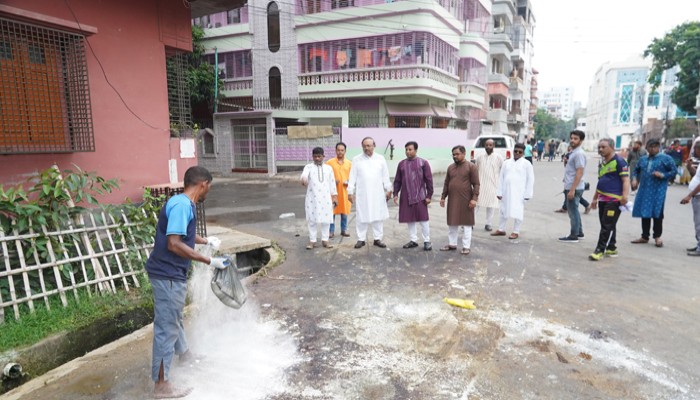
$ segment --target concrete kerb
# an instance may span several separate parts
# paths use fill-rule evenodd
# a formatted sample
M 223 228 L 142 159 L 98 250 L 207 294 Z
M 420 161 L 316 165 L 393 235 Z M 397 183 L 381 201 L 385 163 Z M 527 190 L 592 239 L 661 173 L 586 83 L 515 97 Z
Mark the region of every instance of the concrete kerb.
M 64 378 L 91 360 L 108 354 L 123 346 L 143 339 L 152 332 L 152 323 L 114 341 L 100 347 L 82 356 L 72 360 L 49 371 L 4 394 L 2 400 L 18 400 L 45 386 Z M 257 272 L 250 277 L 256 279 L 260 273 L 266 274 L 268 266 L 273 267 L 280 264 L 284 260 L 283 251 L 272 244 L 270 240 L 219 226 L 207 226 L 209 236 L 216 236 L 223 241 L 219 252 L 233 254 L 263 248 L 270 256 L 270 261 Z M 190 305 L 185 308 L 185 314 L 189 315 Z

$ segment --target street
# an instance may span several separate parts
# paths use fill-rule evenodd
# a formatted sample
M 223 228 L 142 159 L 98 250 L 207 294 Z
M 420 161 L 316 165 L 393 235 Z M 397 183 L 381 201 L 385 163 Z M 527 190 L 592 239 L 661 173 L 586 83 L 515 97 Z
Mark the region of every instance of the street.
M 350 216 L 349 238 L 333 238 L 334 249 L 305 250 L 308 239 L 304 214 L 304 188 L 295 181 L 267 177 L 216 179 L 206 204 L 208 222 L 273 240 L 285 253 L 285 262 L 266 273 L 247 279 L 249 302 L 239 311 L 224 308 L 209 296 L 207 277 L 195 274 L 192 286 L 195 310 L 188 321 L 191 348 L 206 356 L 199 364 L 173 366 L 173 381 L 194 386 L 190 399 L 431 399 L 503 399 L 700 399 L 700 371 L 695 364 L 700 357 L 700 260 L 686 256 L 684 249 L 694 244 L 692 209 L 679 204 L 688 187 L 675 185 L 668 188 L 662 248 L 629 242 L 641 235 L 640 220 L 624 212 L 618 224 L 619 257 L 593 262 L 586 257 L 594 250 L 599 228 L 597 210 L 582 216 L 586 239 L 578 243 L 560 243 L 556 239 L 569 233 L 568 215 L 552 212 L 561 206 L 563 164 L 558 162 L 535 162 L 535 197 L 526 204 L 526 214 L 519 240 L 490 236 L 484 229 L 485 210 L 478 211 L 470 255 L 437 251 L 448 240 L 444 209 L 437 206 L 444 175 L 436 175 L 434 200 L 430 207 L 433 251 L 400 248 L 408 241 L 406 225 L 397 224 L 397 206 L 390 202 L 390 218 L 384 226 L 386 250 L 369 245 L 356 250 L 354 215 Z M 129 399 L 150 397 L 150 331 L 133 341 L 86 362 L 59 381 L 50 382 L 25 399 Z M 473 299 L 476 310 L 454 308 L 441 300 L 446 297 Z M 585 178 L 595 187 L 597 158 L 590 154 Z M 296 218 L 279 219 L 280 214 L 295 212 Z M 591 190 L 583 195 L 590 201 Z

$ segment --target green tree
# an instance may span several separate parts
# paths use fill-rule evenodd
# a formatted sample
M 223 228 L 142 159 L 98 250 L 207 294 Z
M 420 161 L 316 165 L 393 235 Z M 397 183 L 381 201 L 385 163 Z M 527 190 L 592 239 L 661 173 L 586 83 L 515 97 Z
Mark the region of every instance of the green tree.
M 689 113 L 695 113 L 695 101 L 700 85 L 700 21 L 684 23 L 676 27 L 661 38 L 655 38 L 644 52 L 644 56 L 653 58 L 652 70 L 649 75 L 649 82 L 655 90 L 660 84 L 659 78 L 664 71 L 677 65 L 681 68 L 677 76 L 679 85 L 674 89 L 671 100 L 682 110 Z
M 187 78 L 190 90 L 191 102 L 193 105 L 199 103 L 205 102 L 211 106 L 215 97 L 218 97 L 218 93 L 214 94 L 216 78 L 217 79 L 217 67 L 204 61 L 205 49 L 203 42 L 204 36 L 204 31 L 200 26 L 192 25 L 192 32 L 193 50 L 188 57 L 188 65 Z M 223 83 L 219 78 L 219 87 L 222 87 Z
M 539 139 L 546 140 L 555 137 L 556 123 L 557 119 L 550 115 L 547 111 L 542 109 L 538 109 L 535 116 L 533 117 L 533 121 L 535 125 L 535 137 L 538 141 Z

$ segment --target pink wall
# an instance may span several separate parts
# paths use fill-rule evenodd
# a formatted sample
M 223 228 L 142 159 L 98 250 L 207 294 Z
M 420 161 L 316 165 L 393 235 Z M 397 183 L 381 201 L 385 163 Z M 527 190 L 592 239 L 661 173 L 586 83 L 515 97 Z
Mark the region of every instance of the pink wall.
M 107 179 L 118 178 L 121 190 L 101 200 L 111 202 L 120 202 L 126 197 L 139 200 L 143 186 L 169 182 L 168 161 L 171 152 L 165 64 L 165 44 L 183 49 L 191 50 L 190 15 L 181 0 L 129 0 L 113 1 L 73 0 L 69 2 L 75 17 L 63 1 L 27 0 L 3 0 L 3 4 L 31 12 L 43 14 L 75 23 L 76 17 L 81 24 L 97 27 L 97 33 L 87 38 L 95 54 L 87 48 L 90 94 L 96 151 L 89 153 L 22 155 L 0 155 L 0 182 L 7 184 L 22 181 L 31 173 L 46 168 L 55 163 L 62 169 L 71 168 L 74 163 L 84 170 L 93 171 Z M 180 181 L 188 164 L 193 160 L 180 160 L 178 169 Z M 119 95 L 136 115 L 132 114 L 120 100 Z M 107 84 L 105 74 L 118 93 Z M 97 62 L 96 55 L 104 68 L 104 74 Z M 179 145 L 175 154 L 179 158 Z

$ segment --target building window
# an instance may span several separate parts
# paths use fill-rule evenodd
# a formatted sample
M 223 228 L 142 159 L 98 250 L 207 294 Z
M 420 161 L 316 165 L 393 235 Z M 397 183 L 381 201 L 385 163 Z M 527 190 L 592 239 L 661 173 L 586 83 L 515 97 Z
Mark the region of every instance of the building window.
M 437 129 L 445 129 L 448 127 L 449 123 L 449 118 L 446 118 L 432 117 L 432 128 Z
M 628 84 L 630 85 L 624 85 L 621 87 L 620 98 L 620 105 L 619 122 L 623 124 L 630 123 L 631 121 L 632 105 L 633 101 L 634 85 Z
M 85 48 L 85 39 L 83 35 L 45 28 L 8 19 L 0 18 L 0 116 L 0 154 L 46 153 L 95 151 Z
M 647 106 L 659 107 L 660 101 L 660 97 L 659 93 L 656 92 L 649 94 L 648 99 Z
M 202 136 L 202 146 L 203 154 L 206 155 L 215 155 L 215 153 L 214 136 L 207 130 L 206 129 Z
M 267 23 L 268 43 L 268 47 L 271 52 L 277 52 L 280 48 L 280 16 L 278 4 L 274 2 L 270 2 L 267 8 Z
M 410 116 L 389 116 L 389 128 L 426 128 L 426 117 Z
M 192 122 L 189 85 L 187 79 L 187 71 L 188 65 L 187 58 L 188 54 L 182 52 L 179 52 L 166 58 L 166 66 L 168 97 L 168 104 L 170 119 L 170 124 L 171 136 L 176 137 L 187 137 L 192 134 Z
M 237 24 L 241 22 L 241 10 L 242 9 L 238 8 L 237 9 L 229 10 L 227 13 L 227 23 L 230 24 Z
M 505 32 L 506 23 L 505 21 L 505 17 L 502 15 L 496 15 L 498 16 L 494 16 L 494 33 L 501 33 Z
M 279 108 L 281 104 L 282 97 L 281 92 L 281 75 L 280 70 L 276 67 L 272 67 L 269 71 L 269 90 L 270 104 L 272 108 Z

